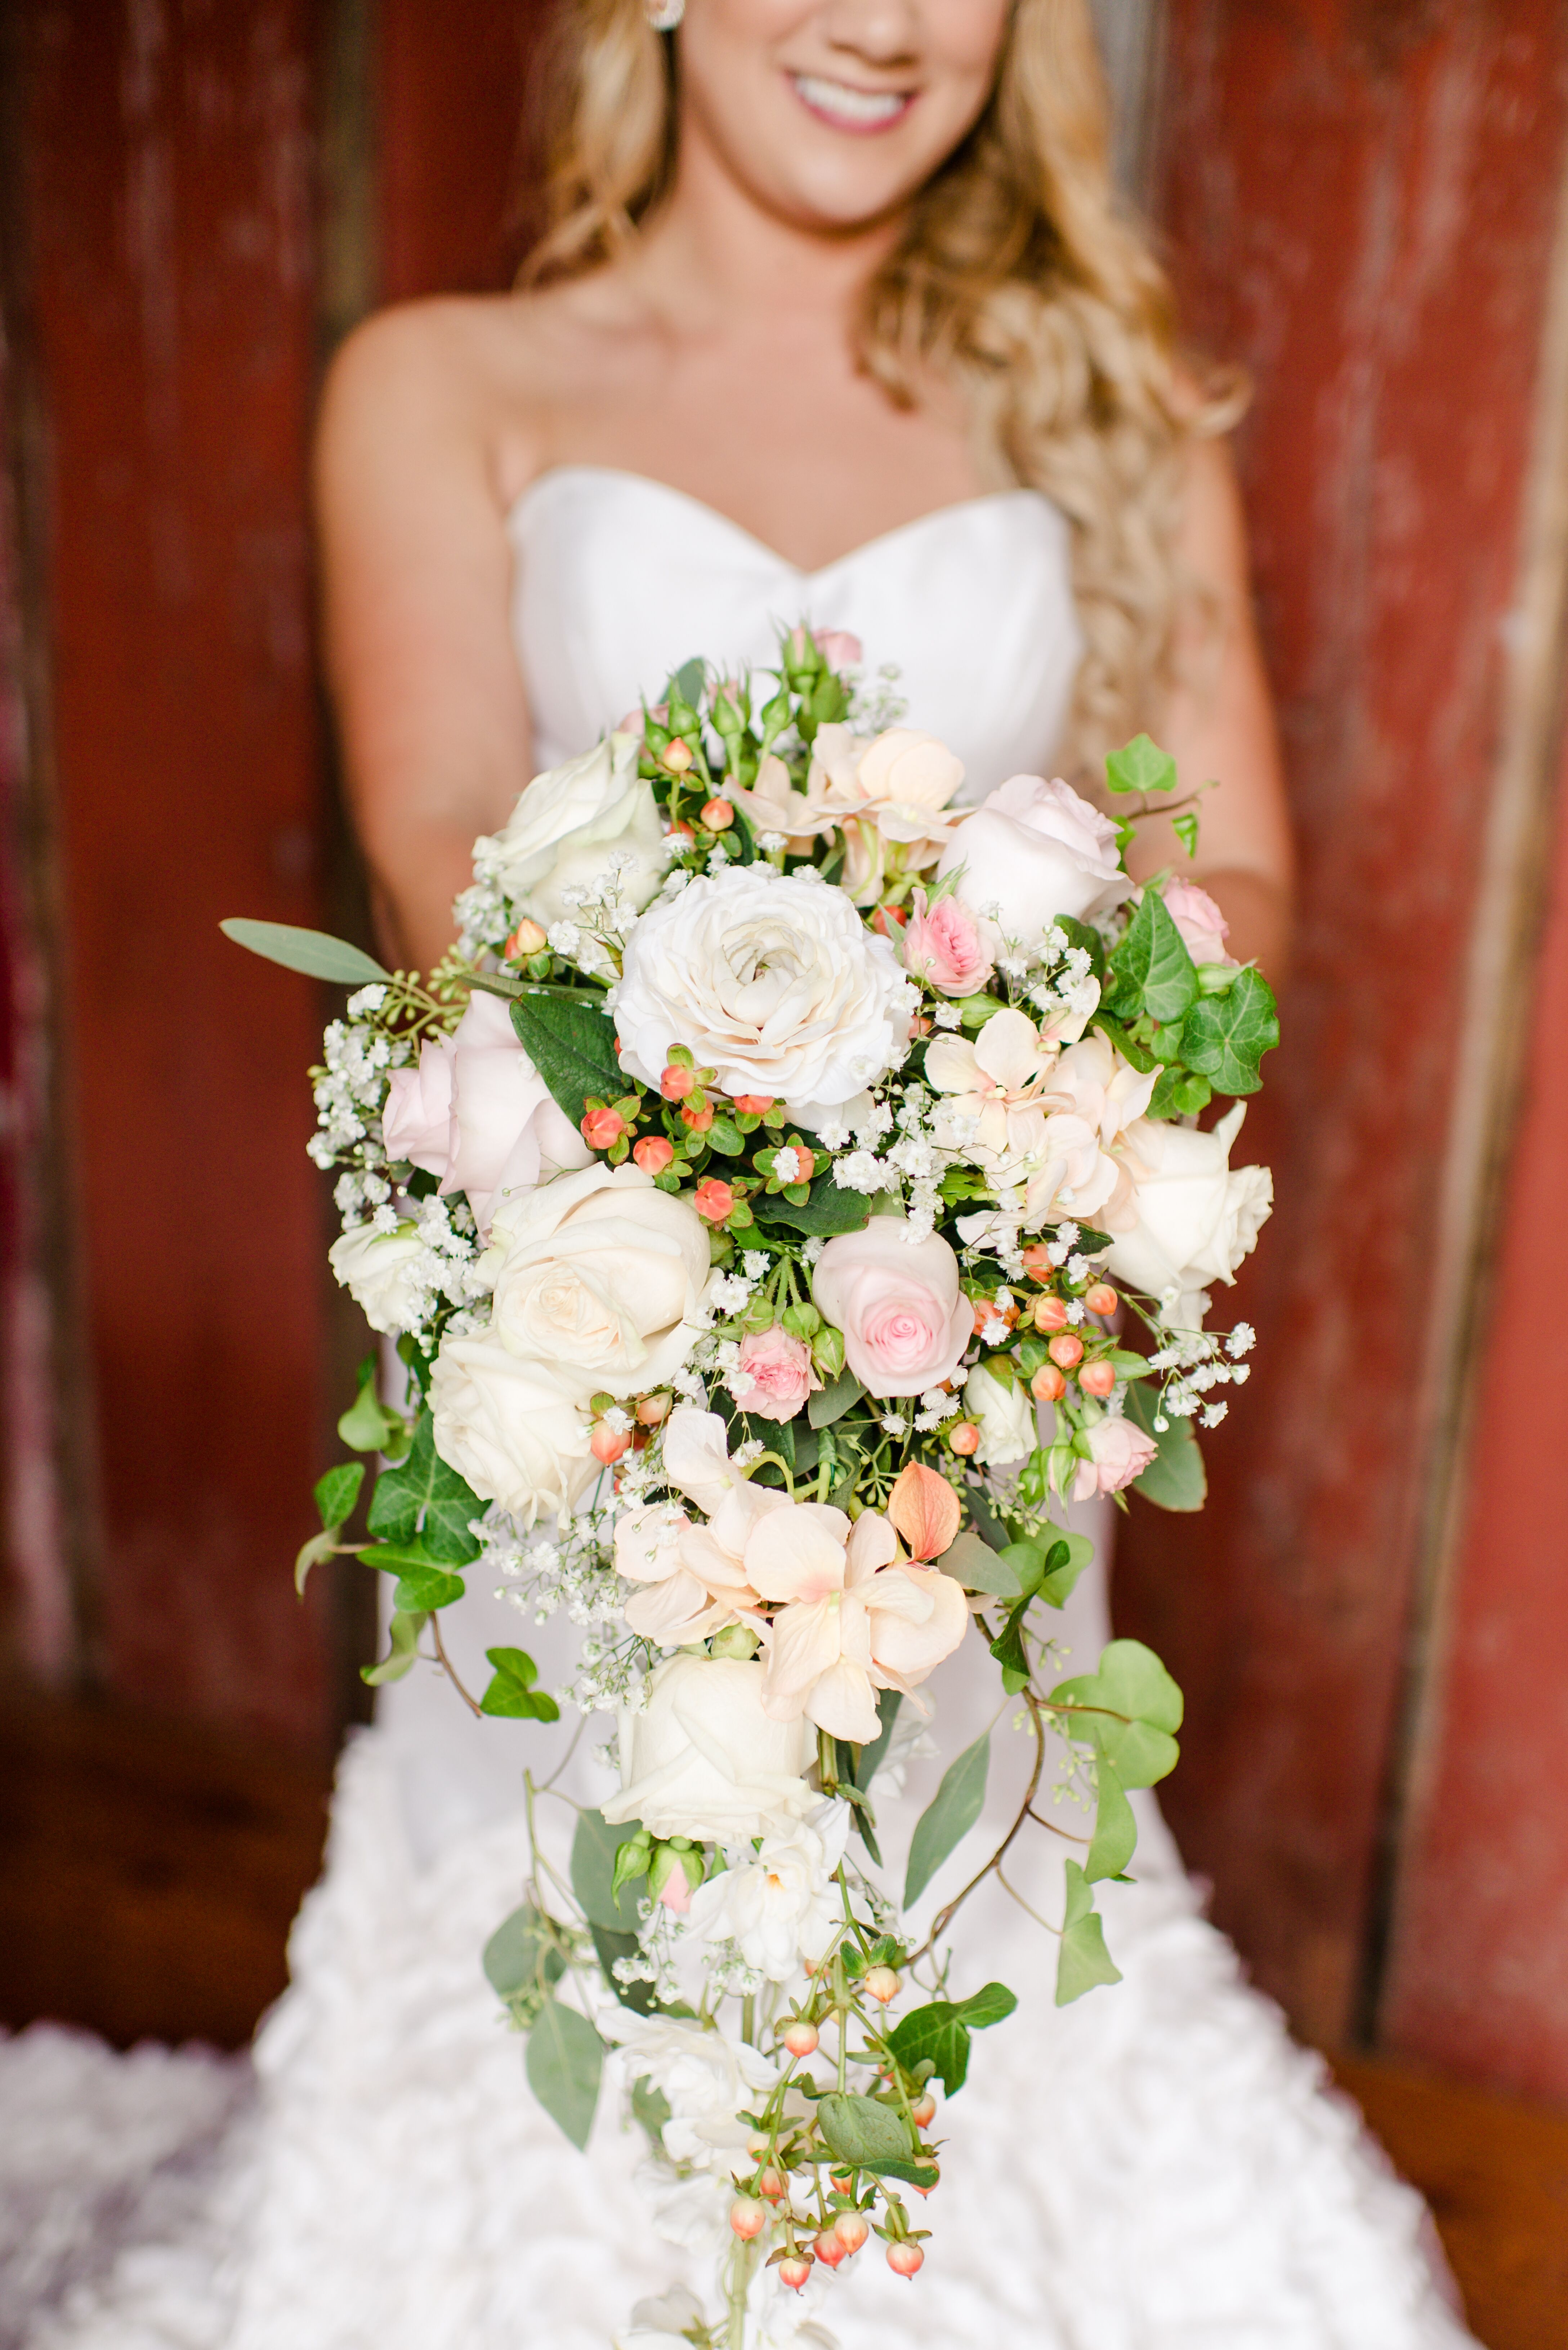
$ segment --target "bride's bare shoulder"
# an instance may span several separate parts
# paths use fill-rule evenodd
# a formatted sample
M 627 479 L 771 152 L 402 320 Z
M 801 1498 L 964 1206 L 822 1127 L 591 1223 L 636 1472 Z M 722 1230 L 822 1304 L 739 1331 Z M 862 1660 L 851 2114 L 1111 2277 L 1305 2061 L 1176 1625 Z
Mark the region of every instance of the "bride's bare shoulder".
M 317 460 L 327 472 L 371 453 L 390 463 L 480 472 L 497 498 L 508 504 L 549 461 L 558 420 L 578 411 L 585 400 L 603 399 L 621 375 L 636 368 L 636 349 L 645 331 L 636 305 L 606 273 L 538 292 L 483 296 L 440 296 L 397 305 L 371 316 L 348 336 L 332 361 L 323 393 Z

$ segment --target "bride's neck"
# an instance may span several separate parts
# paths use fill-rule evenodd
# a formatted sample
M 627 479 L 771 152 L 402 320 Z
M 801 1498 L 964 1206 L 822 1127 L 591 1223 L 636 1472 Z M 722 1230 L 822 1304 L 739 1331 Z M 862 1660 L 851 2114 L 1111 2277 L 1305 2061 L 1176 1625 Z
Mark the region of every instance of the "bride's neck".
M 898 220 L 837 233 L 803 227 L 771 212 L 737 182 L 719 157 L 699 138 L 683 141 L 674 186 L 644 238 L 637 271 L 648 295 L 687 331 L 742 326 L 748 317 L 843 329 L 851 318 L 865 286 L 898 239 Z

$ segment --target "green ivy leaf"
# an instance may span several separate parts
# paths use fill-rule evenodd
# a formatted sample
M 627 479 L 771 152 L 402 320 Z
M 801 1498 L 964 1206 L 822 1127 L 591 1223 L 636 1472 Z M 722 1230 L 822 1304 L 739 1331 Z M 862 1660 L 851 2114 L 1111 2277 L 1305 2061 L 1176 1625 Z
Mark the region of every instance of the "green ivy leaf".
M 1051 1691 L 1048 1704 L 1090 1709 L 1066 1717 L 1070 1736 L 1092 1741 L 1124 1788 L 1147 1787 L 1168 1775 L 1179 1756 L 1175 1735 L 1184 1717 L 1181 1691 L 1155 1653 L 1137 1640 L 1118 1639 L 1106 1647 L 1096 1673 L 1066 1679 Z
M 506 2002 L 546 1992 L 563 1975 L 566 1962 L 535 1904 L 525 1902 L 507 1917 L 488 1939 L 483 1953 L 483 1973 L 499 1997 Z
M 819 1430 L 828 1427 L 840 1419 L 867 1391 L 862 1382 L 846 1369 L 829 1384 L 815 1391 L 809 1398 L 807 1408 L 808 1423 L 814 1428 Z
M 1060 1608 L 1071 1595 L 1079 1578 L 1095 1556 L 1095 1547 L 1091 1538 L 1075 1532 L 1064 1532 L 1058 1535 L 1046 1557 L 1046 1570 L 1035 1596 L 1049 1605 Z
M 1137 1846 L 1137 1826 L 1132 1809 L 1115 1770 L 1102 1752 L 1096 1761 L 1097 1799 L 1095 1832 L 1084 1866 L 1085 1878 L 1091 1882 L 1121 1876 Z
M 1184 1028 L 1183 1051 L 1189 1068 L 1210 1078 L 1216 1092 L 1228 1096 L 1250 1095 L 1261 1087 L 1261 1055 L 1278 1045 L 1280 1032 L 1274 996 L 1265 979 L 1255 970 L 1243 969 L 1224 995 L 1202 997 L 1192 1008 Z
M 823 2135 L 832 2153 L 843 2163 L 877 2172 L 889 2162 L 909 2162 L 917 2150 L 908 2124 L 897 2110 L 868 2096 L 843 2091 L 828 2093 L 817 2101 L 816 2113 Z
M 1212 1097 L 1212 1088 L 1207 1078 L 1179 1066 L 1166 1066 L 1161 1071 L 1149 1103 L 1147 1114 L 1152 1118 L 1168 1118 L 1198 1114 Z
M 1199 829 L 1199 817 L 1197 808 L 1189 808 L 1171 818 L 1172 828 L 1182 844 L 1189 859 L 1196 856 Z
M 971 2030 L 988 2028 L 1007 2019 L 1015 2010 L 1018 2003 L 1016 1996 L 1009 1988 L 996 1981 L 992 1981 L 958 2004 L 958 2012 Z
M 441 1458 L 434 1446 L 432 1419 L 428 1409 L 421 1414 L 408 1458 L 400 1467 L 384 1471 L 379 1479 L 367 1517 L 370 1534 L 401 1542 L 420 1532 L 427 1558 L 450 1565 L 466 1565 L 479 1555 L 480 1542 L 469 1530 L 470 1522 L 483 1515 L 483 1504 L 464 1480 Z
M 535 1689 L 538 1668 L 524 1651 L 511 1648 L 494 1648 L 484 1652 L 494 1674 L 481 1700 L 481 1711 L 486 1715 L 506 1718 L 527 1718 L 554 1722 L 559 1719 L 559 1704 L 547 1693 Z
M 1129 1031 L 1119 1020 L 1102 1008 L 1092 1016 L 1090 1026 L 1100 1030 L 1128 1063 L 1141 1073 L 1147 1073 L 1158 1066 L 1154 1056 Z M 1090 1252 L 1081 1240 L 1080 1245 L 1086 1255 Z
M 393 1601 L 399 1611 L 431 1613 L 455 1604 L 466 1595 L 462 1576 L 449 1572 L 443 1565 L 423 1558 L 417 1537 L 406 1544 L 378 1545 L 360 1554 L 364 1565 L 399 1576 Z
M 576 2147 L 585 2149 L 591 2130 L 602 2071 L 604 2044 L 597 2032 L 578 2013 L 553 1997 L 546 2000 L 528 2035 L 525 2070 L 529 2085 L 538 2101 Z
M 1200 1446 L 1189 1419 L 1168 1415 L 1165 1430 L 1156 1430 L 1153 1421 L 1160 1415 L 1158 1388 L 1129 1383 L 1126 1401 L 1127 1415 L 1158 1445 L 1157 1457 L 1134 1482 L 1134 1489 L 1155 1505 L 1178 1513 L 1195 1512 L 1203 1508 L 1207 1490 L 1206 1472 Z
M 418 1638 L 429 1617 L 423 1612 L 400 1613 L 393 1614 L 389 1627 L 389 1651 L 386 1658 L 376 1664 L 360 1668 L 360 1678 L 370 1687 L 380 1687 L 402 1679 L 416 1662 Z
M 966 2079 L 971 2043 L 970 2033 L 957 2006 L 948 2002 L 935 2002 L 907 2015 L 888 2037 L 888 2046 L 905 2069 L 911 2071 L 924 2061 L 929 2061 L 937 2076 L 940 2078 L 945 2095 L 953 2095 Z
M 1055 2002 L 1058 2006 L 1067 2005 L 1098 1985 L 1116 1983 L 1123 1979 L 1106 1949 L 1102 1921 L 1094 1908 L 1093 1898 L 1081 1866 L 1070 1859 L 1064 1863 L 1066 1891 L 1064 1920 L 1059 1953 Z
M 327 1529 L 307 1540 L 296 1555 L 294 1576 L 296 1594 L 303 1596 L 308 1575 L 314 1566 L 324 1563 L 337 1552 L 339 1527 Z
M 910 1907 L 948 1856 L 978 1819 L 983 1805 L 989 1766 L 989 1731 L 961 1753 L 948 1769 L 932 1801 L 917 1823 L 909 1859 L 903 1906 Z
M 620 1097 L 628 1088 L 615 1050 L 614 1021 L 591 1003 L 568 997 L 535 994 L 517 999 L 510 1007 L 514 1029 L 559 1107 L 576 1128 L 580 1125 L 588 1097 L 608 1100 Z
M 1130 925 L 1108 962 L 1113 983 L 1107 1008 L 1116 1019 L 1128 1023 L 1145 1015 L 1162 1025 L 1180 1021 L 1199 998 L 1198 972 L 1182 936 L 1157 889 L 1147 887 Z
M 597 1809 L 587 1809 L 579 1814 L 572 1848 L 570 1875 L 574 1892 L 588 1923 L 612 1932 L 636 1932 L 639 1925 L 638 1897 L 632 1887 L 623 1887 L 618 1897 L 613 1890 L 616 1855 L 619 1846 L 640 1833 L 640 1823 L 632 1822 L 611 1826 Z
M 1031 1602 L 1027 1595 L 1012 1606 L 1002 1633 L 991 1644 L 990 1652 L 1002 1669 L 1004 1689 L 1013 1694 L 1028 1682 L 1031 1668 L 1023 1641 L 1022 1626 Z
M 1110 754 L 1106 761 L 1107 784 L 1112 793 L 1129 794 L 1169 790 L 1177 785 L 1178 772 L 1174 757 L 1160 749 L 1146 733 L 1141 733 L 1119 750 Z
M 323 1531 L 331 1532 L 340 1529 L 351 1514 L 357 1503 L 365 1474 L 364 1464 L 359 1462 L 341 1463 L 327 1471 L 317 1482 L 314 1495 Z
M 393 976 L 370 956 L 350 943 L 314 930 L 244 918 L 229 918 L 220 922 L 219 928 L 229 940 L 263 958 L 306 976 L 354 988 L 371 983 L 390 982 Z
M 357 1376 L 358 1389 L 355 1402 L 337 1420 L 337 1435 L 352 1451 L 394 1454 L 403 1449 L 406 1440 L 406 1422 L 379 1403 L 376 1391 L 378 1359 L 373 1354 L 360 1363 Z
M 830 1170 L 814 1180 L 807 1199 L 802 1202 L 791 1201 L 782 1193 L 771 1197 L 760 1191 L 750 1201 L 758 1222 L 784 1225 L 809 1235 L 832 1235 L 863 1229 L 870 1219 L 871 1204 L 867 1195 L 837 1186 Z

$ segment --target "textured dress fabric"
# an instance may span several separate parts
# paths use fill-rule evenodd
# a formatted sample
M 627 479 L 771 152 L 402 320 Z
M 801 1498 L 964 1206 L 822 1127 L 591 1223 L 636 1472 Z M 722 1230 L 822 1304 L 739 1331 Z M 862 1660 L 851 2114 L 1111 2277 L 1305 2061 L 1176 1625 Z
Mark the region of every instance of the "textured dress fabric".
M 324 1880 L 304 1905 L 290 1944 L 292 1987 L 257 2035 L 254 2095 L 211 2149 L 234 2081 L 195 2058 L 119 2059 L 56 2033 L 0 2046 L 0 2138 L 40 2046 L 58 2067 L 52 2178 L 67 2180 L 74 2129 L 87 2186 L 78 2212 L 56 2196 L 61 2255 L 36 2293 L 28 2350 L 607 2350 L 637 2299 L 682 2282 L 711 2295 L 711 2220 L 704 2198 L 661 2187 L 607 2077 L 587 2155 L 572 2149 L 529 2096 L 520 2054 L 477 1963 L 483 1939 L 518 1899 L 529 1862 L 520 1787 L 524 1767 L 578 1801 L 600 1801 L 612 1783 L 587 1731 L 473 1720 L 424 1668 L 382 1695 L 376 1727 L 353 1740 L 342 1765 Z M 1293 2046 L 1275 2009 L 1245 1985 L 1231 1946 L 1207 1924 L 1151 1795 L 1140 1794 L 1136 1882 L 1101 1888 L 1107 1942 L 1125 1981 L 1056 2009 L 1053 1938 L 1008 1891 L 988 1882 L 953 1928 L 956 1985 L 1001 1979 L 1019 1995 L 1018 2013 L 976 2040 L 970 2081 L 939 2117 L 945 2150 L 925 2270 L 913 2283 L 894 2278 L 870 2247 L 836 2275 L 773 2301 L 769 2344 L 815 2325 L 852 2350 L 1459 2350 L 1467 2342 L 1420 2199 L 1397 2182 L 1315 2057 Z M 1024 492 L 943 510 L 808 577 L 684 494 L 602 468 L 550 473 L 514 510 L 518 641 L 545 759 L 579 752 L 691 654 L 765 661 L 779 621 L 846 628 L 908 677 L 912 719 L 944 733 L 983 792 L 1019 768 L 1047 772 L 1079 650 L 1060 516 Z M 949 1760 L 996 1713 L 994 1672 L 977 1640 L 938 1669 L 929 1735 L 909 1740 L 874 1789 L 890 1884 L 898 1883 L 914 1824 Z M 146 2168 L 178 2170 L 182 2146 L 205 2156 L 206 2192 L 145 2198 L 118 2260 L 79 2250 L 105 2200 L 93 2143 L 109 2127 L 135 2140 L 138 2101 Z M 558 1683 L 576 1636 L 560 1617 L 540 1627 L 478 1588 L 443 1620 L 460 1673 L 481 1674 L 485 1646 L 523 1641 Z M 966 1882 L 1016 1804 L 1031 1746 L 1007 1711 L 997 1721 L 986 1813 L 929 1887 L 919 1918 Z M 1063 1669 L 1088 1670 L 1105 1642 L 1111 1511 L 1098 1504 L 1090 1525 L 1100 1555 L 1063 1613 Z M 1019 1865 L 1014 1891 L 1046 1918 L 1060 1915 L 1061 1858 L 1085 1824 L 1066 1801 Z M 563 1864 L 572 1812 L 539 1798 L 540 1842 Z

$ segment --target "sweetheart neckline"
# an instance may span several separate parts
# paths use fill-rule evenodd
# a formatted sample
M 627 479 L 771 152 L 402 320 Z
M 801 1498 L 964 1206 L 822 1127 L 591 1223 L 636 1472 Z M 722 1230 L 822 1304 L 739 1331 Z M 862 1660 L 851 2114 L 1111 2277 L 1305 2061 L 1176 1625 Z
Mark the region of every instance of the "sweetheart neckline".
M 980 494 L 943 505 L 878 534 L 815 569 L 805 569 L 709 502 L 657 478 L 627 469 L 586 463 L 576 463 L 548 467 L 524 488 L 507 509 L 504 522 L 509 529 L 528 504 L 551 485 L 573 475 L 597 477 L 629 484 L 692 510 L 795 578 L 814 584 L 871 554 L 914 533 L 985 507 L 1023 498 L 1048 508 L 1051 503 L 1040 492 L 1023 487 Z

